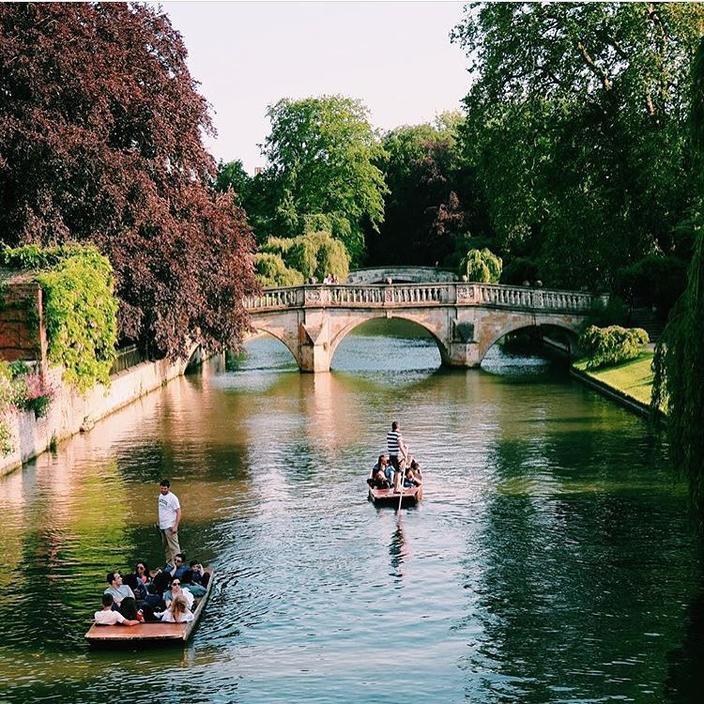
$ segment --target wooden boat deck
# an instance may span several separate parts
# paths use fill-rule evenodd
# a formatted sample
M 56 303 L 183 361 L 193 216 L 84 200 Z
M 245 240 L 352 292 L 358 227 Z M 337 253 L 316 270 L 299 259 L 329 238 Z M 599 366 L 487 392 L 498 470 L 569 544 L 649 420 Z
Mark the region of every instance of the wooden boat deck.
M 369 488 L 369 498 L 375 505 L 394 506 L 398 506 L 401 497 L 401 507 L 414 505 L 423 498 L 423 486 L 404 489 L 402 496 L 391 489 L 379 489 Z
M 193 621 L 186 623 L 163 623 L 159 621 L 142 623 L 135 626 L 126 626 L 120 625 L 106 626 L 93 624 L 84 636 L 90 645 L 105 646 L 113 646 L 122 645 L 135 646 L 174 643 L 185 643 L 190 637 L 201 617 L 206 603 L 210 595 L 215 576 L 214 572 L 208 569 L 210 576 L 206 592 L 199 600 L 195 601 L 194 617 Z

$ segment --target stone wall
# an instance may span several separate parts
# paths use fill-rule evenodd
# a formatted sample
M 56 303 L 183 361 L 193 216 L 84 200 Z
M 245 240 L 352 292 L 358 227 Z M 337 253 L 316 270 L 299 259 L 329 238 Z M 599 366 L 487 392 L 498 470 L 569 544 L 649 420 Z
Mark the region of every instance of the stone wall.
M 167 359 L 154 362 L 145 362 L 112 376 L 110 387 L 98 385 L 84 395 L 79 394 L 76 390 L 61 383 L 59 370 L 53 369 L 48 373 L 58 391 L 46 417 L 36 418 L 33 411 L 15 411 L 7 414 L 6 419 L 11 432 L 14 452 L 0 459 L 0 477 L 47 450 L 55 443 L 83 431 L 89 431 L 96 422 L 150 392 L 159 388 L 170 380 L 184 373 L 187 362 L 170 363 Z

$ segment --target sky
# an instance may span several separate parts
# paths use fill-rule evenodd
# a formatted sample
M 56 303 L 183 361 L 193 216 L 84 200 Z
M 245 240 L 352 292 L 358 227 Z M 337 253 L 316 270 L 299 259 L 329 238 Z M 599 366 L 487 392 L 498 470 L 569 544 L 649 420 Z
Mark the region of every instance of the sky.
M 200 84 L 199 89 L 212 106 L 211 111 L 218 134 L 215 139 L 206 138 L 206 144 L 217 160 L 241 159 L 249 172 L 265 164 L 258 148 L 270 130 L 265 108 L 283 97 L 298 98 L 328 94 L 340 94 L 361 99 L 370 111 L 370 123 L 376 128 L 385 129 L 432 120 L 439 112 L 458 109 L 469 87 L 468 61 L 460 47 L 449 43 L 449 31 L 462 19 L 462 2 L 165 2 L 162 6 L 184 38 L 191 74 Z

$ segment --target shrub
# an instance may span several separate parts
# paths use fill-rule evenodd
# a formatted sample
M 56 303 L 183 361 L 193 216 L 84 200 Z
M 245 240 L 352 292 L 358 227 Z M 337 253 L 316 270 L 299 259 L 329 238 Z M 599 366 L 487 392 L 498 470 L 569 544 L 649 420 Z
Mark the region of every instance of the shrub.
M 487 248 L 480 249 L 470 249 L 461 261 L 459 274 L 467 277 L 469 281 L 484 283 L 497 283 L 501 277 L 502 265 L 502 259 L 493 253 Z
M 257 278 L 263 287 L 296 286 L 304 283 L 304 278 L 302 274 L 294 269 L 288 268 L 280 255 L 267 252 L 261 252 L 254 255 L 254 261 Z
M 332 237 L 331 233 L 324 231 L 318 231 L 291 238 L 281 238 L 271 237 L 262 245 L 260 254 L 266 254 L 277 255 L 285 266 L 300 273 L 303 281 L 313 277 L 320 281 L 330 273 L 340 280 L 346 279 L 349 271 L 349 256 L 342 242 Z
M 97 382 L 109 384 L 109 372 L 114 358 L 117 339 L 117 301 L 114 295 L 114 281 L 112 267 L 107 259 L 92 245 L 67 244 L 59 246 L 43 248 L 31 245 L 1 251 L 0 261 L 11 268 L 38 269 L 37 280 L 44 293 L 44 310 L 49 350 L 49 361 L 64 367 L 64 379 L 69 383 L 75 384 L 80 391 L 85 391 Z
M 625 328 L 615 325 L 603 328 L 592 325 L 586 328 L 580 337 L 580 346 L 587 358 L 585 366 L 589 369 L 595 369 L 615 365 L 625 361 L 637 358 L 649 340 L 647 332 L 640 328 Z

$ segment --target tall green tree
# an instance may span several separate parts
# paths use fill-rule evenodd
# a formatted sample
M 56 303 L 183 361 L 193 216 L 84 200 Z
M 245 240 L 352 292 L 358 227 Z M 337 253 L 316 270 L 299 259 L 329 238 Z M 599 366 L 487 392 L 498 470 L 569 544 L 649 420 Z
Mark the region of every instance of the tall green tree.
M 462 121 L 461 113 L 446 113 L 439 115 L 435 123 L 400 127 L 385 133 L 382 143 L 386 155 L 380 163 L 389 190 L 385 197 L 385 217 L 378 234 L 370 231 L 367 241 L 370 264 L 413 264 L 432 265 L 437 262 L 445 263 L 455 250 L 462 250 L 458 257 L 466 253 L 468 246 L 457 246 L 473 232 L 483 234 L 486 229 L 485 209 L 477 203 L 478 190 L 473 182 L 473 170 L 463 167 L 458 158 L 457 145 L 457 133 Z
M 665 332 L 656 349 L 653 406 L 658 409 L 663 403 L 668 407 L 667 425 L 670 438 L 670 451 L 674 466 L 689 476 L 692 498 L 701 520 L 704 520 L 704 390 L 704 199 L 704 38 L 700 42 L 693 71 L 692 129 L 691 134 L 692 156 L 697 175 L 697 211 L 692 220 L 695 224 L 695 244 L 685 291 L 673 309 Z
M 614 286 L 620 267 L 652 253 L 689 255 L 677 236 L 677 227 L 691 208 L 692 178 L 684 128 L 689 110 L 689 66 L 702 30 L 704 7 L 701 3 L 538 3 L 474 4 L 468 6 L 465 20 L 455 28 L 452 38 L 466 49 L 474 82 L 465 102 L 467 117 L 460 134 L 464 157 L 484 187 L 493 229 L 507 255 L 533 257 L 539 262 L 541 279 L 556 285 Z
M 332 235 L 344 243 L 354 261 L 359 262 L 363 253 L 365 224 L 376 230 L 383 219 L 383 197 L 386 190 L 382 173 L 375 163 L 382 154 L 382 148 L 368 120 L 368 111 L 360 101 L 341 96 L 324 96 L 299 100 L 283 99 L 269 107 L 267 114 L 271 122 L 271 130 L 262 148 L 267 161 L 265 183 L 269 197 L 275 204 L 267 235 L 294 236 L 305 233 L 307 217 L 321 215 L 331 224 Z

